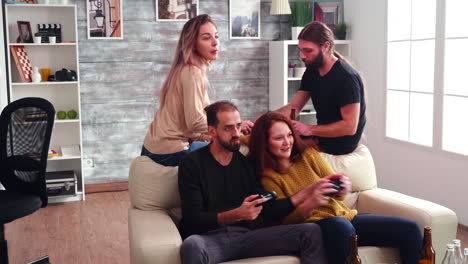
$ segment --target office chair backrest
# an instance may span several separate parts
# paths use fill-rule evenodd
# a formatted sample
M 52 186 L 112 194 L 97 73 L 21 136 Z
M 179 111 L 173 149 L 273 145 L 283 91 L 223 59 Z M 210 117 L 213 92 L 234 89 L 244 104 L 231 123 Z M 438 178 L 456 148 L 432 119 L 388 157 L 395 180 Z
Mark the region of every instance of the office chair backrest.
M 0 116 L 0 183 L 4 186 L 6 190 L 22 193 L 26 193 L 38 195 L 42 201 L 42 207 L 46 206 L 48 201 L 46 192 L 45 173 L 47 165 L 48 151 L 54 122 L 55 110 L 52 104 L 48 101 L 41 98 L 30 97 L 17 100 L 11 103 L 5 107 Z

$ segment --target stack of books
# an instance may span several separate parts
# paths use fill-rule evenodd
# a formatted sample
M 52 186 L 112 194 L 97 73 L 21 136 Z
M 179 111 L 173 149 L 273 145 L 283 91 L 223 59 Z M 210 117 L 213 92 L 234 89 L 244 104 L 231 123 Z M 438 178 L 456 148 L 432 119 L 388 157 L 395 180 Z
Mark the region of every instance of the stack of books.
M 25 120 L 25 121 L 29 122 L 36 121 L 43 121 L 47 119 L 47 114 L 45 111 L 41 110 L 29 110 L 31 111 L 26 111 Z

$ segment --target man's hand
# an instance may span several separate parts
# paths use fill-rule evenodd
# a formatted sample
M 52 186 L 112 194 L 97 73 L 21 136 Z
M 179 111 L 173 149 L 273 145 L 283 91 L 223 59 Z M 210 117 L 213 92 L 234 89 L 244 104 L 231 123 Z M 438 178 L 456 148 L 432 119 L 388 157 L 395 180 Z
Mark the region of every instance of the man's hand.
M 255 124 L 248 120 L 243 120 L 241 123 L 241 133 L 245 135 L 249 135 L 251 132 L 254 125 Z
M 252 220 L 256 219 L 264 207 L 260 205 L 256 206 L 257 205 L 265 202 L 268 200 L 265 198 L 257 199 L 259 195 L 255 194 L 256 195 L 251 195 L 245 198 L 243 202 L 240 207 L 239 206 L 236 210 L 237 215 L 240 220 Z
M 299 134 L 300 135 L 307 136 L 311 136 L 313 135 L 312 126 L 308 125 L 305 124 L 298 121 L 293 120 L 292 122 L 295 129 Z

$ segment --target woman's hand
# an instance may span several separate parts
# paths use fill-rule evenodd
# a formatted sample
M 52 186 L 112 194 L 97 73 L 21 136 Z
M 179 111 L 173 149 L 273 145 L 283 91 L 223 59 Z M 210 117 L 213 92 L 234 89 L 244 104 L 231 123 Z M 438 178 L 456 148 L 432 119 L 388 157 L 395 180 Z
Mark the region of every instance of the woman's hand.
M 243 120 L 241 123 L 241 133 L 245 135 L 249 135 L 251 132 L 254 125 L 255 124 L 248 120 Z
M 339 184 L 343 187 L 342 188 L 339 192 L 334 193 L 334 195 L 339 196 L 344 196 L 348 195 L 351 191 L 351 183 L 346 175 L 342 174 L 334 174 L 323 178 L 325 179 L 329 179 L 331 183 L 332 182 L 339 180 L 343 183 Z
M 330 196 L 326 195 L 327 194 L 332 193 L 336 190 L 332 188 L 333 184 L 327 179 L 323 178 L 313 184 L 309 185 L 304 189 L 305 193 L 304 200 L 300 203 L 298 207 L 299 212 L 306 218 L 310 216 L 311 212 L 315 209 L 328 203 Z

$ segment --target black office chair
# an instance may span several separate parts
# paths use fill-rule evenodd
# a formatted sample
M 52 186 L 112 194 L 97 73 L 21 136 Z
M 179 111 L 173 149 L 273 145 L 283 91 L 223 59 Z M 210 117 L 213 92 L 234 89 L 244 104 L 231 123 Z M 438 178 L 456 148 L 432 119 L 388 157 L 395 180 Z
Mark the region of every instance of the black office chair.
M 0 264 L 8 264 L 8 250 L 4 232 L 4 224 L 33 213 L 40 208 L 47 206 L 48 200 L 46 192 L 45 172 L 47 164 L 48 152 L 54 122 L 55 110 L 52 104 L 44 99 L 31 97 L 17 100 L 5 107 L 0 116 L 0 182 L 6 190 L 0 190 Z M 49 263 L 47 256 L 39 261 L 34 263 Z

